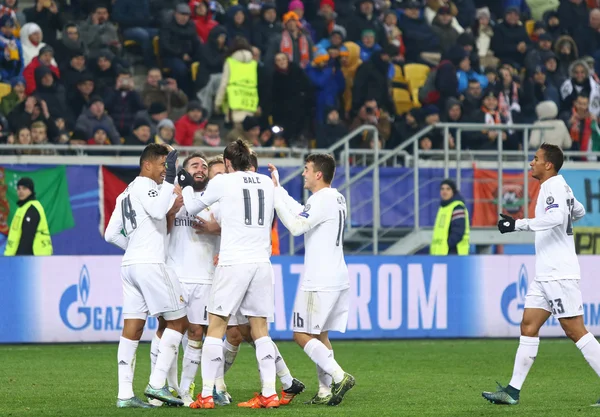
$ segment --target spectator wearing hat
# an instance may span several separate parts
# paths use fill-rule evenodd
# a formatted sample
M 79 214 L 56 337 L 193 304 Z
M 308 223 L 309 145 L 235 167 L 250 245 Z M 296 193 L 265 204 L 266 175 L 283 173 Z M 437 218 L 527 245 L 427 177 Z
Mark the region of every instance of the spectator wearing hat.
M 191 12 L 191 19 L 195 25 L 197 33 L 204 44 L 208 42 L 209 33 L 219 24 L 214 18 L 213 13 L 207 0 L 190 0 L 189 5 Z
M 356 10 L 354 15 L 343 26 L 347 29 L 348 33 L 347 40 L 355 42 L 359 42 L 361 39 L 363 31 L 370 29 L 375 33 L 376 42 L 383 47 L 388 44 L 387 35 L 383 26 L 375 14 L 373 0 L 358 0 L 356 4 Z
M 421 11 L 421 7 L 420 3 L 414 0 L 406 0 L 401 5 L 404 9 L 404 14 L 399 23 L 399 28 L 403 34 L 406 50 L 406 61 L 410 63 L 418 62 L 420 63 L 424 62 L 433 65 L 437 65 L 441 57 L 440 39 L 435 33 L 425 19 L 420 16 Z
M 154 27 L 154 19 L 151 13 L 150 6 L 150 0 L 114 0 L 112 6 L 112 17 L 114 22 L 118 24 L 123 35 L 123 39 L 134 41 L 140 45 L 146 67 L 152 67 L 156 65 L 156 59 L 154 53 L 152 41 L 154 37 L 158 35 L 158 29 Z
M 569 69 L 572 63 L 579 59 L 580 56 L 578 48 L 573 38 L 567 35 L 563 35 L 557 39 L 555 43 L 554 50 L 558 60 L 558 70 L 565 78 L 569 77 Z
M 47 44 L 43 42 L 43 33 L 40 27 L 35 23 L 26 23 L 20 30 L 20 36 L 23 53 L 23 57 L 24 65 L 27 66 L 33 59 L 39 55 L 39 51 Z M 57 65 L 55 61 L 53 65 Z
M 24 102 L 26 98 L 25 89 L 25 79 L 22 77 L 16 77 L 11 80 L 11 92 L 7 95 L 3 97 L 0 102 L 0 114 L 4 115 L 8 115 L 16 106 Z M 4 125 L 4 129 L 8 128 Z
M 157 68 L 152 68 L 148 70 L 145 84 L 142 89 L 141 95 L 145 107 L 149 107 L 154 102 L 159 102 L 165 105 L 171 118 L 172 114 L 173 108 L 182 108 L 188 104 L 187 94 L 178 88 L 177 81 L 171 78 L 163 79 L 161 70 Z
M 36 198 L 35 190 L 33 180 L 27 177 L 23 177 L 17 183 L 18 207 L 11 223 L 7 240 L 4 256 L 25 256 L 29 255 L 38 256 L 49 256 L 53 253 L 51 237 L 45 212 L 43 207 Z
M 55 57 L 58 63 L 68 61 L 71 56 L 71 51 L 77 50 L 78 51 L 83 51 L 84 55 L 87 56 L 89 52 L 87 47 L 80 37 L 79 27 L 76 23 L 70 22 L 65 25 L 62 31 L 61 39 L 56 43 L 55 50 Z
M 491 42 L 491 48 L 494 52 L 495 56 L 503 62 L 508 62 L 519 67 L 524 65 L 525 56 L 530 45 L 531 41 L 524 27 L 519 20 L 519 10 L 514 7 L 508 7 L 505 12 L 503 21 L 497 24 L 494 29 L 494 35 Z
M 134 80 L 130 72 L 122 68 L 117 78 L 114 91 L 108 94 L 106 98 L 105 105 L 109 115 L 111 116 L 121 137 L 127 137 L 131 132 L 131 127 L 138 112 L 145 109 L 140 95 L 135 89 Z
M 316 108 L 315 111 L 315 119 L 317 123 L 324 123 L 326 116 L 325 112 L 327 107 L 336 107 L 338 98 L 343 92 L 345 88 L 345 80 L 341 69 L 341 65 L 338 58 L 330 59 L 330 55 L 324 50 L 320 49 L 315 52 L 315 56 L 311 65 L 305 70 L 315 89 Z
M 558 60 L 554 52 L 550 51 L 542 54 L 542 64 L 545 70 L 547 80 L 556 88 L 560 91 L 560 89 L 566 78 L 558 69 Z
M 445 179 L 440 186 L 440 194 L 441 200 L 433 229 L 433 235 L 430 247 L 430 254 L 436 256 L 459 255 L 464 256 L 469 255 L 470 246 L 469 241 L 470 230 L 469 223 L 469 214 L 464 199 L 458 190 L 455 181 L 451 179 Z
M 543 21 L 536 21 L 534 24 L 532 33 L 530 34 L 530 38 L 533 43 L 537 43 L 539 39 L 539 36 L 545 33 L 546 33 L 545 24 Z
M 131 133 L 124 137 L 124 145 L 134 145 L 145 146 L 149 143 L 151 143 L 153 138 L 149 124 L 144 119 L 137 119 L 133 125 Z
M 0 75 L 2 80 L 10 82 L 15 77 L 22 75 L 25 67 L 23 61 L 23 53 L 20 40 L 15 38 L 13 34 L 15 23 L 13 19 L 9 14 L 7 14 L 0 16 L 0 47 L 5 52 L 0 55 Z
M 458 67 L 456 69 L 456 75 L 458 79 L 458 90 L 459 94 L 463 94 L 468 88 L 469 82 L 471 80 L 475 80 L 479 81 L 481 88 L 485 89 L 488 85 L 488 80 L 486 76 L 479 73 L 471 66 L 471 61 L 467 55 L 467 59 L 463 59 L 458 63 Z
M 90 103 L 91 98 L 95 95 L 95 83 L 93 73 L 85 72 L 80 74 L 76 82 L 75 90 L 67 91 L 68 104 L 74 119 L 76 120 L 83 111 L 83 110 L 88 108 Z
M 589 12 L 585 1 L 579 0 L 562 0 L 558 8 L 557 13 L 560 17 L 560 27 L 565 30 L 567 34 L 572 35 L 575 33 L 578 27 L 589 20 Z
M 489 59 L 494 56 L 493 52 L 490 48 L 491 40 L 494 35 L 489 8 L 478 9 L 476 13 L 476 21 L 472 28 L 472 33 L 475 39 L 475 43 L 479 56 L 482 61 L 484 66 L 490 65 Z
M 33 23 L 39 25 L 40 30 L 44 33 L 45 42 L 53 47 L 57 45 L 57 32 L 61 30 L 61 22 L 58 5 L 55 1 L 39 0 L 35 0 L 35 5 L 32 7 L 24 9 L 23 12 L 26 18 L 27 24 L 22 27 L 24 28 L 28 24 Z
M 86 138 L 92 137 L 93 133 L 93 128 L 99 123 L 104 124 L 108 130 L 108 136 L 112 145 L 117 145 L 121 143 L 120 136 L 112 118 L 107 114 L 105 112 L 104 100 L 99 96 L 94 96 L 90 99 L 89 108 L 82 111 L 75 124 L 75 129 L 85 133 Z
M 600 116 L 600 86 L 592 76 L 591 70 L 585 61 L 578 60 L 573 63 L 569 69 L 569 73 L 570 77 L 565 81 L 560 88 L 561 100 L 561 105 L 560 109 L 561 113 L 566 112 L 570 112 L 573 107 L 574 102 L 578 96 L 583 95 L 589 98 L 589 111 L 595 117 Z
M 175 125 L 169 118 L 164 118 L 159 122 L 157 126 L 155 135 L 153 135 L 155 143 L 170 144 L 174 143 L 175 137 Z
M 445 51 L 450 47 L 456 44 L 457 39 L 460 33 L 452 25 L 453 18 L 449 6 L 444 6 L 439 8 L 435 17 L 432 23 L 432 30 L 438 36 L 442 50 Z
M 109 48 L 116 53 L 121 51 L 121 46 L 116 25 L 109 21 L 109 13 L 106 5 L 100 3 L 95 5 L 93 10 L 86 21 L 80 25 L 80 35 L 82 40 L 90 51 L 90 54 L 94 55 L 100 50 L 104 48 Z
M 82 50 L 72 50 L 68 60 L 62 63 L 60 68 L 61 80 L 69 92 L 75 90 L 77 83 L 82 73 L 88 71 L 86 58 Z
M 338 47 L 336 48 L 341 48 L 346 38 L 346 30 L 341 26 L 335 25 L 332 29 L 328 37 L 321 39 L 315 46 L 315 48 L 320 48 L 326 50 L 331 46 Z
M 538 40 L 535 46 L 529 50 L 525 58 L 524 64 L 525 64 L 526 71 L 529 76 L 533 74 L 535 69 L 543 64 L 542 59 L 543 54 L 552 51 L 552 36 L 546 33 L 542 33 L 538 38 Z
M 426 136 L 419 140 L 419 147 L 424 150 L 437 150 L 444 149 L 444 142 L 445 138 L 442 130 L 438 128 L 433 128 Z M 440 109 L 438 106 L 429 104 L 423 107 L 419 114 L 422 120 L 423 127 L 432 126 L 440 122 Z M 452 135 L 449 135 L 448 140 L 449 149 L 455 149 L 455 144 L 454 139 Z M 444 105 L 446 106 L 455 100 L 454 98 L 449 98 Z
M 339 112 L 335 107 L 327 107 L 324 112 L 325 117 L 323 122 L 318 123 L 316 134 L 316 147 L 319 149 L 324 149 L 329 147 L 348 134 L 348 130 L 341 119 Z
M 244 39 L 249 42 L 252 38 L 251 31 L 251 23 L 247 15 L 247 10 L 241 5 L 236 5 L 227 9 L 226 18 L 226 24 L 225 24 L 227 31 L 228 39 L 230 43 L 234 42 L 235 38 L 239 37 Z
M 546 12 L 543 19 L 546 25 L 546 32 L 552 35 L 554 42 L 559 37 L 566 34 L 566 30 L 561 27 L 560 21 L 560 17 L 557 11 L 553 10 Z
M 50 67 L 44 66 L 40 66 L 35 70 L 36 88 L 34 94 L 39 100 L 43 100 L 47 105 L 50 115 L 54 120 L 63 119 L 67 126 L 72 126 L 75 121 L 67 102 L 67 94 L 64 86 L 58 82 L 58 77 L 52 71 Z
M 283 53 L 288 57 L 288 61 L 296 63 L 303 69 L 307 67 L 312 62 L 313 44 L 311 38 L 301 31 L 301 25 L 299 21 L 299 17 L 293 12 L 288 12 L 283 17 L 283 24 L 284 28 L 280 35 L 273 37 L 270 41 L 264 61 L 268 68 L 273 68 L 274 58 L 277 53 Z
M 274 5 L 268 3 L 264 3 L 261 7 L 261 15 L 259 20 L 254 25 L 252 31 L 252 44 L 256 46 L 260 49 L 262 55 L 266 54 L 270 39 L 282 33 L 283 28 L 280 22 L 278 21 L 276 9 Z
M 26 81 L 26 94 L 31 95 L 36 89 L 36 84 L 35 71 L 38 67 L 43 66 L 48 67 L 55 74 L 57 78 L 60 78 L 60 71 L 53 59 L 53 48 L 49 46 L 44 46 L 40 51 L 39 55 L 33 59 L 29 65 L 23 70 L 23 76 Z
M 311 25 L 306 19 L 304 15 L 305 10 L 304 3 L 300 0 L 292 0 L 289 4 L 288 11 L 294 12 L 298 16 L 301 27 L 303 32 L 309 36 L 314 44 L 316 41 L 316 35 Z
M 356 74 L 358 69 L 362 63 L 360 59 L 360 47 L 353 42 L 345 42 L 340 51 L 341 70 L 345 79 L 345 89 L 342 98 L 342 106 L 343 112 L 342 117 L 345 121 L 349 119 L 352 108 L 352 93 Z
M 102 123 L 98 123 L 93 130 L 93 136 L 86 141 L 88 145 L 100 146 L 111 145 L 110 141 L 108 137 L 108 133 L 109 129 L 104 125 Z M 93 153 L 93 155 L 98 155 L 98 153 Z
M 445 123 L 463 123 L 468 122 L 468 118 L 463 111 L 463 106 L 462 102 L 458 99 L 451 98 L 447 102 L 444 110 L 440 117 L 441 121 Z M 451 127 L 449 130 L 449 139 L 454 143 L 455 147 L 459 145 L 456 142 L 457 133 L 457 129 Z M 461 146 L 464 150 L 464 145 L 461 140 Z
M 421 127 L 419 123 L 421 117 L 420 116 L 421 108 L 413 108 L 403 115 L 395 118 L 392 128 L 390 139 L 385 144 L 385 149 L 394 149 L 405 141 L 413 136 L 421 130 Z
M 182 116 L 175 124 L 175 141 L 181 146 L 193 146 L 194 136 L 196 131 L 205 129 L 207 122 L 204 116 L 204 110 L 200 102 L 196 101 L 189 101 L 187 109 L 187 113 Z
M 460 34 L 464 32 L 464 28 L 460 24 L 456 18 L 459 9 L 457 7 L 452 1 L 448 0 L 426 0 L 425 3 L 424 16 L 426 20 L 429 24 L 433 26 L 440 9 L 447 9 L 449 17 L 449 24 Z
M 198 37 L 195 26 L 190 20 L 191 11 L 187 4 L 181 3 L 176 6 L 176 8 L 170 23 L 161 27 L 159 37 L 160 53 L 163 66 L 170 69 L 172 77 L 176 80 L 178 87 L 189 97 L 194 97 L 194 91 L 191 78 L 191 67 L 192 63 L 201 59 L 202 46 Z
M 313 29 L 315 34 L 314 38 L 315 42 L 319 42 L 325 38 L 328 38 L 337 23 L 337 14 L 335 11 L 335 4 L 333 0 L 321 0 L 319 4 L 319 8 L 317 15 L 313 21 Z
M 372 54 L 377 51 L 381 51 L 382 49 L 380 45 L 376 43 L 376 36 L 374 31 L 370 29 L 365 29 L 362 34 L 360 42 L 358 42 L 360 49 L 360 59 L 364 62 L 368 61 Z
M 87 72 L 91 72 L 93 75 L 97 92 L 104 97 L 111 93 L 114 89 L 115 84 L 119 73 L 122 68 L 119 64 L 117 59 L 111 51 L 107 49 L 102 49 L 94 59 L 88 60 L 87 68 Z
M 314 106 L 313 91 L 309 78 L 297 63 L 291 62 L 285 53 L 277 53 L 274 59 L 274 70 L 271 76 L 269 92 L 264 102 L 263 111 L 272 117 L 272 124 L 282 127 L 286 133 L 288 140 L 295 141 L 301 137 L 304 132 L 308 120 Z
M 146 109 L 138 111 L 135 117 L 134 122 L 139 119 L 143 119 L 148 122 L 148 123 L 151 128 L 151 132 L 152 136 L 156 136 L 158 128 L 158 124 L 163 120 L 168 118 L 168 113 L 166 108 L 163 104 L 159 102 L 151 103 L 151 104 L 147 110 Z

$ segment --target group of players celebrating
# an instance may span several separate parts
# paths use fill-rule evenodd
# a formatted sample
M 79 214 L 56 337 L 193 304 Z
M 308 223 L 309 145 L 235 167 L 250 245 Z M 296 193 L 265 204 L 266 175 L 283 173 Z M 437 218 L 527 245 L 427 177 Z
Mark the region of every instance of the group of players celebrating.
M 309 154 L 304 169 L 304 187 L 313 193 L 304 206 L 296 202 L 279 183 L 278 170 L 269 164 L 270 177 L 257 173 L 257 157 L 242 140 L 227 145 L 222 156 L 209 161 L 199 153 L 185 158 L 182 169 L 177 172 L 178 151 L 165 145 L 153 144 L 146 146 L 140 158 L 140 174 L 118 198 L 104 238 L 125 250 L 121 267 L 124 325 L 118 348 L 118 407 L 148 408 L 164 404 L 197 408 L 214 408 L 215 404 L 228 405 L 232 401 L 224 381 L 225 374 L 232 364 L 243 339 L 254 347 L 262 385 L 260 393 L 237 406 L 249 408 L 273 408 L 288 404 L 305 389 L 304 384 L 292 376 L 276 345 L 269 336 L 268 324 L 274 317 L 274 278 L 271 263 L 271 231 L 275 210 L 282 224 L 295 236 L 305 235 L 305 271 L 294 303 L 293 338 L 316 365 L 320 389 L 307 404 L 338 405 L 355 383 L 354 377 L 343 370 L 335 359 L 328 331 L 346 331 L 349 305 L 349 279 L 343 253 L 343 234 L 346 216 L 346 200 L 331 184 L 335 171 L 335 160 L 328 154 Z M 150 401 L 146 403 L 134 395 L 133 386 L 136 352 L 148 314 L 159 317 L 159 326 L 151 346 L 151 375 L 144 393 Z M 183 337 L 187 335 L 180 381 L 178 385 L 177 357 Z M 201 364 L 202 388 L 194 401 L 194 380 Z M 276 391 L 277 376 L 282 384 L 281 398 Z

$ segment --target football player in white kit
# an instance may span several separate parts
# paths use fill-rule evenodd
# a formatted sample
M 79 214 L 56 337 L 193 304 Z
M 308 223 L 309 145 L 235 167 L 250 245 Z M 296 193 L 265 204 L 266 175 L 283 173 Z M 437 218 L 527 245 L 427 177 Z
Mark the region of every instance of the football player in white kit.
M 307 157 L 303 173 L 304 187 L 312 193 L 304 206 L 295 201 L 279 183 L 277 170 L 273 165 L 269 165 L 275 189 L 275 206 L 279 219 L 293 236 L 305 235 L 305 269 L 293 309 L 293 323 L 294 339 L 316 365 L 319 383 L 319 391 L 308 404 L 316 404 L 339 405 L 347 391 L 355 385 L 355 378 L 343 370 L 334 358 L 333 349 L 328 336 L 329 331 L 345 332 L 347 324 L 349 305 L 349 279 L 343 251 L 343 234 L 347 210 L 345 198 L 335 189 L 330 186 L 335 174 L 335 161 L 330 154 L 312 154 Z
M 228 318 L 239 311 L 249 318 L 262 382 L 261 406 L 265 408 L 279 407 L 279 399 L 275 389 L 276 370 L 274 345 L 268 334 L 267 318 L 274 314 L 273 283 L 273 271 L 270 262 L 271 247 L 270 226 L 273 219 L 273 184 L 268 176 L 250 172 L 250 150 L 242 140 L 236 140 L 226 147 L 223 154 L 227 175 L 219 175 L 212 180 L 205 191 L 199 196 L 195 195 L 192 188 L 193 178 L 183 169 L 178 174 L 187 213 L 194 215 L 215 203 L 220 202 L 221 220 L 221 244 L 209 304 L 209 325 L 201 359 L 203 387 L 197 399 L 190 407 L 195 408 L 214 408 L 213 391 L 215 380 L 223 361 L 223 337 L 226 333 Z
M 167 230 L 166 217 L 172 199 L 176 169 L 177 152 L 159 144 L 148 144 L 140 156 L 140 174 L 117 199 L 115 208 L 106 230 L 105 239 L 125 250 L 121 268 L 124 295 L 123 306 L 124 326 L 118 349 L 118 375 L 119 387 L 117 407 L 149 408 L 153 406 L 136 398 L 132 388 L 136 352 L 148 314 L 163 317 L 167 325 L 160 342 L 158 357 L 145 392 L 146 397 L 178 406 L 183 405 L 182 401 L 171 394 L 164 383 L 188 324 L 182 290 L 176 275 L 165 264 L 166 253 L 165 248 Z
M 600 376 L 600 344 L 584 325 L 582 295 L 579 287 L 580 271 L 573 236 L 573 223 L 585 215 L 585 210 L 559 172 L 563 164 L 563 154 L 560 148 L 554 145 L 542 144 L 530 164 L 532 176 L 540 181 L 541 186 L 535 210 L 535 218 L 516 220 L 509 216 L 501 214 L 502 219 L 497 223 L 501 233 L 520 231 L 535 231 L 536 267 L 536 278 L 530 285 L 526 297 L 521 327 L 521 336 L 515 359 L 512 377 L 508 386 L 499 388 L 497 392 L 482 392 L 483 397 L 492 403 L 514 405 L 519 403 L 520 391 L 528 373 L 538 353 L 540 329 L 551 315 L 558 319 L 567 337 L 574 341 L 593 370 Z
M 169 231 L 169 239 L 167 263 L 175 272 L 180 281 L 187 304 L 187 314 L 189 325 L 187 333 L 188 339 L 183 358 L 181 378 L 179 393 L 184 405 L 188 406 L 194 401 L 190 389 L 196 375 L 200 361 L 203 336 L 208 323 L 208 304 L 214 272 L 213 258 L 218 253 L 220 238 L 219 234 L 197 234 L 192 225 L 197 221 L 196 216 L 189 215 L 183 206 L 178 211 L 167 217 L 167 227 Z M 194 180 L 192 187 L 195 193 L 199 194 L 204 190 L 208 182 L 208 165 L 204 156 L 198 153 L 193 153 L 184 160 L 183 166 L 190 174 Z M 203 220 L 211 220 L 211 215 L 218 219 L 218 202 L 196 215 Z

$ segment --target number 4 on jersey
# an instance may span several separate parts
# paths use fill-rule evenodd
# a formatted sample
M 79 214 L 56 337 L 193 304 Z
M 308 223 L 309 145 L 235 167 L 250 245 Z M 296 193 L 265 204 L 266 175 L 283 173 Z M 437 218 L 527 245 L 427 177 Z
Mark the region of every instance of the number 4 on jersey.
M 131 227 L 131 232 L 137 228 L 136 215 L 135 209 L 133 210 L 129 194 L 128 196 L 121 201 L 122 223 L 125 236 L 128 236 L 129 232 L 128 231 L 127 222 L 128 220 Z
M 566 203 L 568 212 L 567 226 L 566 231 L 567 235 L 573 235 L 573 216 L 574 202 L 574 198 L 570 198 L 572 199 L 567 199 Z

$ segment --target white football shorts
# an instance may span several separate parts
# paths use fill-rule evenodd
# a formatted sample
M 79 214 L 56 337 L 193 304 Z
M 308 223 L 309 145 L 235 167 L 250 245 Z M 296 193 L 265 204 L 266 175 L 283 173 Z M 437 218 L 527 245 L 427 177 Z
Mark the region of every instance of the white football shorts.
M 349 307 L 349 288 L 341 291 L 305 291 L 299 290 L 296 296 L 293 312 L 292 323 L 293 332 L 305 333 L 317 335 L 326 331 L 337 331 L 343 333 L 346 331 Z
M 555 318 L 565 318 L 583 315 L 583 307 L 582 296 L 579 285 L 579 280 L 573 279 L 565 280 L 539 281 L 533 281 L 529 286 L 525 301 L 525 308 L 534 308 L 543 309 L 553 314 Z
M 148 313 L 152 316 L 162 316 L 167 320 L 174 320 L 186 316 L 186 304 L 180 282 L 172 269 L 163 264 L 155 264 L 145 263 L 143 264 L 134 264 L 121 267 L 121 275 L 123 286 L 123 309 L 124 317 L 130 319 L 138 318 L 145 319 Z
M 190 323 L 201 325 L 208 325 L 208 303 L 210 298 L 211 284 L 187 283 L 181 283 L 184 297 L 187 301 L 187 316 Z
M 238 313 L 244 316 L 271 318 L 274 314 L 273 270 L 270 262 L 217 266 L 214 277 L 208 309 L 209 313 L 221 316 L 228 316 Z

